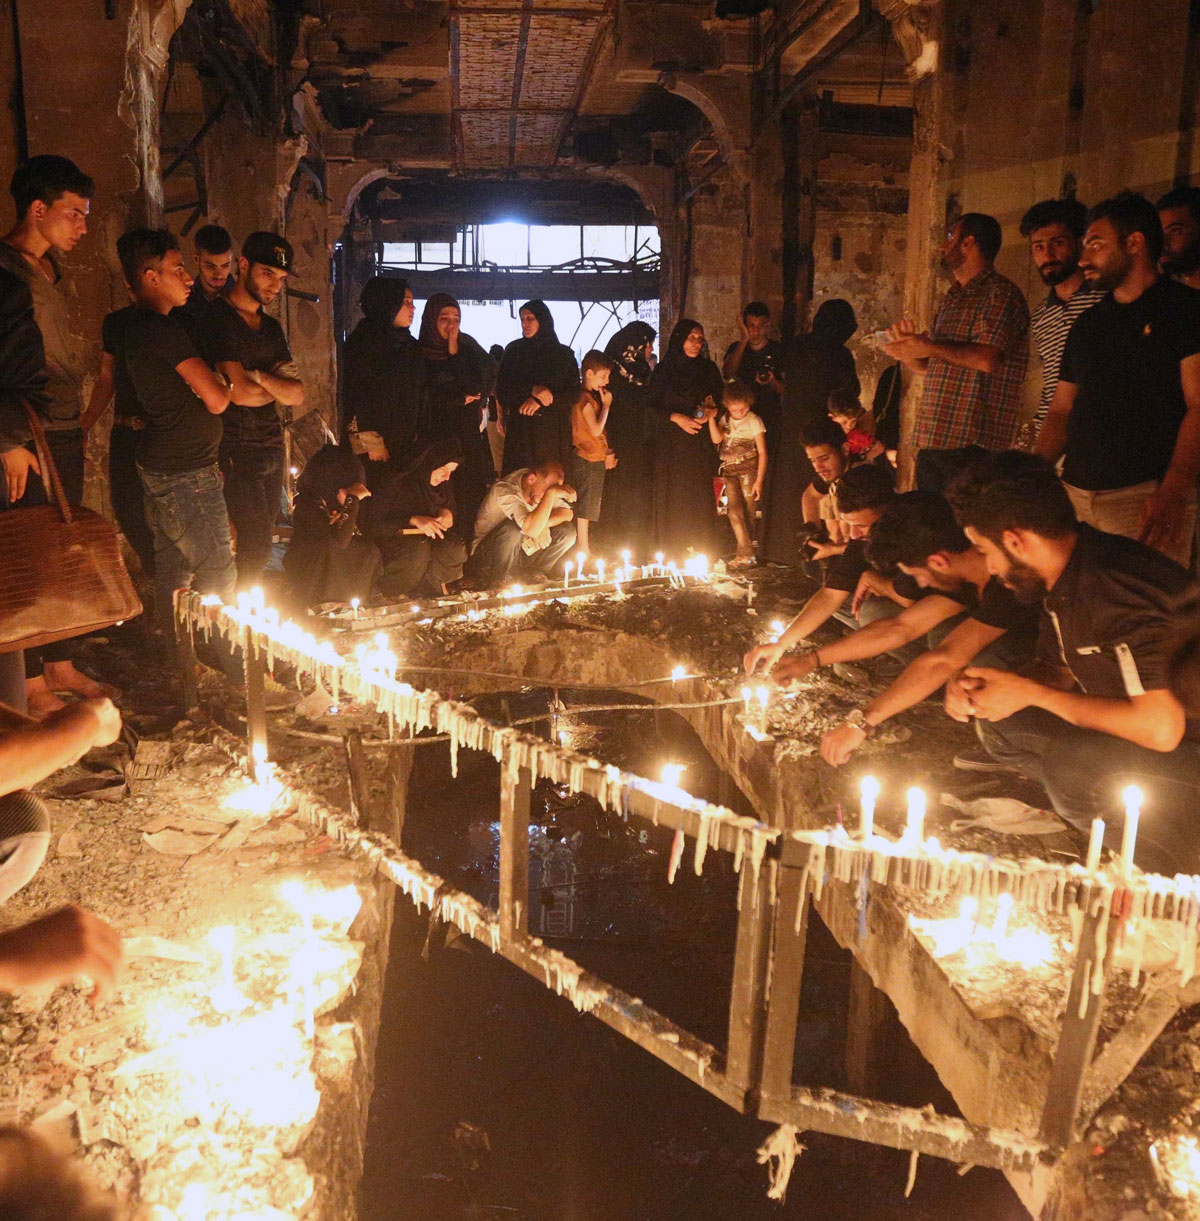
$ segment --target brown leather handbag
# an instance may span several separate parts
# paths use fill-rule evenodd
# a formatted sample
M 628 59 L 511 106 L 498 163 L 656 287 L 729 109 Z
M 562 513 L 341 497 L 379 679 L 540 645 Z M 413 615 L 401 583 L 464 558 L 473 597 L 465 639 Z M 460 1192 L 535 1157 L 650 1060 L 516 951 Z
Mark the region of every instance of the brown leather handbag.
M 0 512 L 0 653 L 38 646 L 102 629 L 140 614 L 143 609 L 123 561 L 117 528 L 98 514 L 83 507 L 69 506 L 38 415 L 26 404 L 26 408 L 49 505 L 17 508 Z

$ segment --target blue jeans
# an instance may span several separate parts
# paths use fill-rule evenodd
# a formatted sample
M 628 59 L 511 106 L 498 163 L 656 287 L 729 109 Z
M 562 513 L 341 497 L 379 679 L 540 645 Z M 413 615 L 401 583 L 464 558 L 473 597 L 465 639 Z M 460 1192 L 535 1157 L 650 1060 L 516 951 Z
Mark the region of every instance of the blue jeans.
M 222 482 L 216 462 L 200 470 L 178 474 L 155 473 L 138 465 L 155 542 L 156 591 L 159 620 L 168 642 L 174 637 L 173 594 L 176 589 L 190 587 L 201 593 L 216 593 L 227 603 L 233 600 L 236 578 L 229 527 Z
M 1025 776 L 1041 782 L 1060 816 L 1086 834 L 1097 815 L 1106 821 L 1105 842 L 1113 849 L 1120 848 L 1123 820 L 1122 788 L 1136 783 L 1147 798 L 1135 847 L 1135 861 L 1142 869 L 1169 874 L 1200 871 L 1200 818 L 1200 742 L 1185 740 L 1172 752 L 1154 751 L 1110 734 L 1077 728 L 1041 709 L 1027 708 L 999 722 L 975 721 L 981 744 L 993 758 L 1017 767 Z

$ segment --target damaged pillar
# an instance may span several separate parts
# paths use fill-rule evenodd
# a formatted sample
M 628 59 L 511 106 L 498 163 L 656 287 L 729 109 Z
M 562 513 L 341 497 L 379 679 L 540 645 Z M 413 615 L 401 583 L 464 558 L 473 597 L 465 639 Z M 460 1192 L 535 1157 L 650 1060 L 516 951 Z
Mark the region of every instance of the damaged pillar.
M 951 93 L 943 66 L 949 57 L 942 44 L 946 20 L 943 4 L 939 3 L 918 12 L 905 0 L 879 0 L 877 7 L 891 22 L 894 37 L 904 51 L 914 86 L 915 117 L 912 160 L 910 169 L 904 300 L 904 316 L 923 329 L 932 322 L 937 285 L 938 250 L 945 235 L 948 194 L 948 165 L 953 147 Z M 911 443 L 921 391 L 922 377 L 905 372 L 905 393 L 901 404 L 900 486 L 912 487 L 915 462 Z
M 895 1009 L 885 993 L 876 987 L 870 976 L 857 959 L 851 957 L 845 1064 L 847 1086 L 852 1093 L 869 1098 L 886 1096 L 889 1071 L 898 1043 L 908 1041 Z

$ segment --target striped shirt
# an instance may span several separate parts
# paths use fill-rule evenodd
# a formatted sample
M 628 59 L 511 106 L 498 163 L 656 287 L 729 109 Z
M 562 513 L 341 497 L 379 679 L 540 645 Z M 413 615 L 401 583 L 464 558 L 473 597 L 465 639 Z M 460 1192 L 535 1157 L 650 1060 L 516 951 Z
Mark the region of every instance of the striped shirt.
M 1064 303 L 1053 289 L 1048 296 L 1033 312 L 1030 323 L 1031 333 L 1043 368 L 1043 382 L 1039 404 L 1034 423 L 1039 428 L 1046 416 L 1057 386 L 1062 357 L 1070 329 L 1079 315 L 1102 299 L 1104 291 L 1085 283 Z
M 998 347 L 1003 352 L 997 369 L 990 375 L 933 357 L 928 360 L 914 437 L 917 449 L 954 449 L 976 444 L 993 451 L 1009 449 L 1016 439 L 1021 401 L 1021 391 L 1027 365 L 1029 314 L 1023 294 L 1013 282 L 989 267 L 964 284 L 953 283 L 939 309 L 928 337 L 936 343 L 972 343 Z

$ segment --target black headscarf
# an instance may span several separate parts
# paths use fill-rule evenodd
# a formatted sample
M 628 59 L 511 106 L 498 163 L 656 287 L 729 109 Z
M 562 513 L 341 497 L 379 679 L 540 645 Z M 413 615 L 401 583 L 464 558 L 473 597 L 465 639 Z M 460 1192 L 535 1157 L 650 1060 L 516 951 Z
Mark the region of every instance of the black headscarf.
M 813 319 L 811 330 L 813 334 L 822 334 L 828 336 L 838 343 L 845 344 L 858 328 L 856 316 L 852 306 L 848 301 L 840 298 L 828 299 L 820 305 Z
M 403 278 L 380 275 L 376 275 L 365 284 L 360 295 L 359 303 L 365 318 L 392 328 L 397 314 L 404 304 L 405 295 L 409 290 L 408 281 Z
M 524 303 L 518 312 L 528 312 L 534 315 L 539 324 L 537 333 L 529 339 L 522 338 L 525 343 L 535 344 L 558 343 L 553 316 L 544 301 L 540 299 L 534 299 Z
M 365 482 L 364 467 L 358 456 L 345 446 L 326 444 L 309 459 L 297 481 L 296 489 L 298 497 L 315 502 L 333 503 L 341 489 Z
M 453 307 L 458 309 L 461 317 L 461 306 L 457 299 L 447 293 L 435 293 L 427 300 L 422 315 L 419 332 L 419 342 L 426 358 L 433 361 L 443 361 L 449 358 L 448 342 L 440 336 L 437 327 L 437 321 L 443 309 Z
M 375 431 L 381 434 L 391 457 L 403 457 L 411 452 L 420 428 L 423 407 L 425 375 L 418 345 L 407 327 L 395 327 L 395 320 L 409 287 L 403 278 L 377 275 L 364 285 L 359 301 L 365 315 L 346 339 L 342 361 L 342 398 L 344 419 L 356 418 L 359 431 Z
M 684 340 L 694 331 L 704 329 L 693 317 L 682 317 L 676 324 L 667 346 L 667 351 L 655 370 L 652 384 L 659 387 L 659 410 L 691 410 L 711 394 L 718 404 L 724 387 L 719 368 L 708 357 L 708 345 L 707 340 L 697 357 L 690 357 L 684 351 Z
M 644 321 L 636 320 L 625 325 L 611 337 L 604 349 L 604 353 L 614 364 L 618 375 L 634 385 L 644 385 L 649 379 L 651 370 L 645 356 L 645 347 L 655 339 L 657 331 Z
M 463 462 L 462 447 L 456 438 L 447 438 L 427 446 L 403 469 L 389 475 L 376 493 L 364 505 L 361 519 L 361 528 L 365 536 L 379 541 L 394 537 L 397 531 L 406 527 L 413 516 L 436 516 L 441 509 L 448 508 L 454 513 L 456 507 L 451 479 L 434 487 L 429 482 L 433 471 L 449 462 Z
M 531 300 L 521 305 L 520 310 L 530 312 L 538 319 L 539 327 L 537 334 L 531 338 L 522 337 L 508 344 L 504 351 L 496 384 L 496 394 L 506 411 L 515 412 L 529 395 L 531 386 L 540 384 L 548 387 L 555 396 L 555 402 L 567 408 L 577 399 L 579 388 L 579 370 L 572 351 L 557 338 L 552 315 L 542 300 Z

